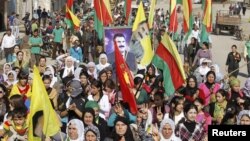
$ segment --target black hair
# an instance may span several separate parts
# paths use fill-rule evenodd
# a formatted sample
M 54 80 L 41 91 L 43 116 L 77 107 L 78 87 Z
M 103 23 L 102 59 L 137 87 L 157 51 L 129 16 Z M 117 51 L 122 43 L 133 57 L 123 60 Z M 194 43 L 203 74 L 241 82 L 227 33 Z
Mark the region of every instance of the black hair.
M 214 81 L 216 79 L 216 75 L 214 71 L 208 71 L 206 75 L 206 77 L 207 79 L 209 75 L 212 74 L 214 77 Z
M 124 34 L 120 33 L 116 33 L 113 37 L 113 41 L 116 41 L 114 40 L 118 37 L 124 37 L 125 38 Z
M 89 73 L 88 75 L 87 71 L 81 71 L 79 77 L 79 79 L 82 75 L 86 76 L 87 80 L 89 77 Z
M 198 98 L 195 99 L 194 102 L 196 101 L 202 104 L 203 106 L 205 103 L 206 102 L 202 99 L 198 97 Z
M 140 77 L 135 77 L 134 80 L 134 84 L 137 85 L 142 83 L 143 79 Z
M 235 45 L 236 44 L 232 45 L 232 49 L 234 46 L 237 50 L 237 46 Z
M 17 52 L 16 55 L 17 57 L 19 53 L 25 54 L 23 52 L 23 50 L 22 52 L 21 50 Z
M 190 109 L 196 109 L 194 110 L 198 111 L 197 107 L 192 103 L 189 103 L 185 105 L 184 108 L 184 113 L 185 117 L 188 115 L 186 115 Z
M 25 108 L 15 108 L 12 112 L 12 118 L 16 118 L 14 117 L 20 118 L 24 117 L 25 119 L 27 116 L 27 109 Z
M 84 124 L 84 126 L 88 126 L 84 123 L 84 117 L 86 113 L 90 113 L 93 117 L 93 125 L 95 122 L 95 112 L 93 108 L 85 108 L 82 115 L 82 120 Z
M 41 61 L 41 59 L 45 59 L 46 62 L 46 57 L 42 56 L 39 58 L 39 61 Z
M 23 71 L 20 71 L 18 74 L 17 78 L 20 80 L 23 79 L 27 79 L 28 81 L 28 74 Z
M 224 89 L 220 89 L 215 93 L 220 93 L 223 97 L 227 98 L 227 93 Z
M 208 42 L 203 42 L 203 46 L 204 44 L 208 50 L 209 49 L 209 45 Z
M 50 80 L 50 83 L 52 81 L 51 77 L 48 75 L 43 75 L 42 79 L 43 81 L 46 80 Z

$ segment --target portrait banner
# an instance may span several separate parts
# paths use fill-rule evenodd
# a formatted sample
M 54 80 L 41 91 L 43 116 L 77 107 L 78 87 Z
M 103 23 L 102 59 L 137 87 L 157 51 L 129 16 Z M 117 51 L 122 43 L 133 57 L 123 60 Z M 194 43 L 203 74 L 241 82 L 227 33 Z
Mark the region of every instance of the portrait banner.
M 126 27 L 105 27 L 104 30 L 104 51 L 107 53 L 105 54 L 109 54 L 113 52 L 114 52 L 114 43 L 113 41 L 114 35 L 119 34 L 123 34 L 125 38 L 126 44 L 128 46 L 129 46 L 132 35 L 132 27 L 124 26 Z M 128 50 L 130 50 L 129 47 Z

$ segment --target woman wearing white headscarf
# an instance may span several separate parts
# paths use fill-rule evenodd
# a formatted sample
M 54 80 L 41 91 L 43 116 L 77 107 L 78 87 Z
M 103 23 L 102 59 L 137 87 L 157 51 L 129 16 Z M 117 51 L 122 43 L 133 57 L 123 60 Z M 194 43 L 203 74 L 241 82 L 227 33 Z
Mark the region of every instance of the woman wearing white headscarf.
M 88 71 L 87 71 L 89 75 L 90 76 L 96 79 L 97 79 L 98 75 L 97 76 L 97 71 L 96 66 L 94 62 L 89 62 L 87 65 Z
M 215 72 L 216 76 L 216 78 L 215 82 L 220 83 L 223 78 L 223 76 L 221 72 L 220 71 L 218 64 L 214 64 L 210 66 L 211 70 Z
M 65 59 L 65 65 L 64 69 L 62 69 L 60 73 L 62 75 L 60 76 L 62 79 L 68 76 L 70 76 L 74 75 L 75 71 L 75 69 L 74 62 L 75 64 L 73 57 L 69 56 Z
M 101 53 L 103 54 L 100 54 L 99 59 L 99 63 L 100 64 L 96 65 L 97 72 L 99 72 L 105 68 L 111 65 L 108 63 L 108 59 L 106 54 L 105 53 Z
M 50 65 L 46 67 L 46 72 L 45 70 L 44 75 L 50 75 L 51 77 L 51 81 L 52 79 L 50 86 L 51 87 L 55 86 L 54 85 L 57 81 L 58 80 L 56 74 L 55 75 L 55 70 L 52 65 Z
M 66 134 L 67 132 L 67 137 L 65 141 L 84 141 L 84 126 L 82 121 L 77 119 L 72 119 L 72 121 L 71 119 L 67 125 Z
M 165 118 L 161 123 L 159 133 L 160 131 L 160 141 L 181 141 L 181 139 L 175 136 L 175 124 L 173 120 L 168 118 Z
M 6 87 L 13 86 L 16 82 L 17 84 L 17 75 L 15 71 L 12 70 L 7 73 L 7 78 L 5 82 L 6 83 Z
M 6 81 L 8 77 L 7 76 L 8 72 L 12 70 L 11 64 L 9 63 L 5 63 L 3 67 L 3 75 L 4 81 Z

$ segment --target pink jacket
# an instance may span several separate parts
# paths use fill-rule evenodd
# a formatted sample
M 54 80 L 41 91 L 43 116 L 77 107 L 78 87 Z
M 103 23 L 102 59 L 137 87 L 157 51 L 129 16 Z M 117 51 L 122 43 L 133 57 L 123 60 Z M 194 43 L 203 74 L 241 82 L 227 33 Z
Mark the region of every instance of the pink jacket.
M 206 83 L 202 83 L 202 85 L 201 83 L 199 87 L 202 91 L 203 90 L 205 97 L 205 102 L 204 106 L 207 106 L 210 102 L 210 91 L 205 84 Z M 213 93 L 217 94 L 216 93 L 220 88 L 220 84 L 217 83 L 216 82 L 213 90 Z

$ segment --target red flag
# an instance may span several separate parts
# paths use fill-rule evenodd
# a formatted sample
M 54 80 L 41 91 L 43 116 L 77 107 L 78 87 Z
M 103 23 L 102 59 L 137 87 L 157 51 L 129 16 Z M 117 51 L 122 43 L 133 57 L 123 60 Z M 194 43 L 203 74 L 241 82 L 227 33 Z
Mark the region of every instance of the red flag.
M 67 0 L 67 2 L 66 7 L 68 7 L 71 11 L 73 7 L 73 0 Z M 66 17 L 67 19 L 71 19 L 71 17 L 69 13 L 69 12 L 66 11 Z
M 132 76 L 128 67 L 119 50 L 115 41 L 115 58 L 116 72 L 118 80 L 119 80 L 121 92 L 122 92 L 123 100 L 123 101 L 128 103 L 130 108 L 131 113 L 136 114 L 137 112 L 137 107 L 133 92 L 132 90 L 134 85 Z
M 126 19 L 126 23 L 128 23 L 129 16 L 131 12 L 131 10 L 132 0 L 125 0 L 124 8 L 125 12 Z
M 177 18 L 176 3 L 177 3 L 176 0 L 170 0 L 170 20 L 169 27 L 169 31 L 174 32 L 174 33 L 177 32 L 178 24 Z

